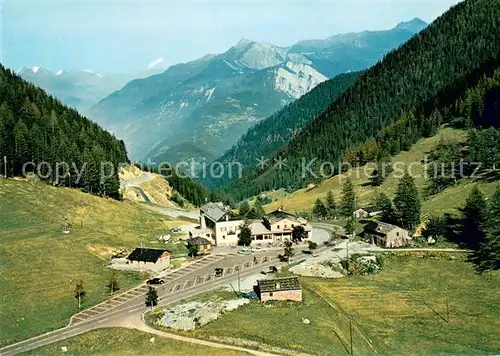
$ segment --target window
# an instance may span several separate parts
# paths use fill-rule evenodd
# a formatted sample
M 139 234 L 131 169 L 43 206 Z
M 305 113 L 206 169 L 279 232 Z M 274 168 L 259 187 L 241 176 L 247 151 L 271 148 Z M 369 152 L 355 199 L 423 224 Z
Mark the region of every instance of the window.
M 226 235 L 221 236 L 224 238 L 222 239 L 226 239 Z
M 396 236 L 398 236 L 399 238 L 400 235 L 398 231 L 396 234 Z
M 293 223 L 291 226 L 293 229 L 295 227 Z
M 287 229 L 287 225 L 284 225 L 284 229 Z
M 270 292 L 269 295 L 271 297 L 273 297 L 273 292 Z
M 280 225 L 277 225 L 277 229 L 280 229 Z

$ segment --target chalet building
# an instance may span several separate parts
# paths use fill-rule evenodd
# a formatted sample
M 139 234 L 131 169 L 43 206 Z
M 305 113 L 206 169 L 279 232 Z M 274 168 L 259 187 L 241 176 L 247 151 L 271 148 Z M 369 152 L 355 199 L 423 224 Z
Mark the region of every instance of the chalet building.
M 377 215 L 381 213 L 375 206 L 367 206 L 357 209 L 354 213 L 354 217 L 357 218 L 369 218 Z
M 170 266 L 170 255 L 167 251 L 163 249 L 149 248 L 137 247 L 127 258 L 127 263 L 133 268 L 140 270 L 149 270 L 157 272 L 165 269 Z
M 411 244 L 412 238 L 410 232 L 398 226 L 382 222 L 372 221 L 365 226 L 364 231 L 364 237 L 372 243 L 376 244 L 383 247 L 388 248 L 404 246 Z
M 244 221 L 221 202 L 217 203 L 210 202 L 204 205 L 200 209 L 199 226 L 189 232 L 190 237 L 202 237 L 210 240 L 211 243 L 216 246 L 236 246 L 238 242 L 238 235 L 240 231 L 240 228 Z
M 250 224 L 250 227 L 253 245 L 258 244 L 272 244 L 278 242 L 282 242 L 286 240 L 291 240 L 294 227 L 299 226 L 303 226 L 305 231 L 307 234 L 307 239 L 311 238 L 312 232 L 312 227 L 306 220 L 279 209 L 264 216 L 262 222 L 255 222 Z
M 302 302 L 302 291 L 299 279 L 296 277 L 285 277 L 283 278 L 271 279 L 257 280 L 257 287 L 259 295 L 261 301 L 264 302 L 271 300 L 284 301 L 288 300 L 293 301 Z
M 212 251 L 212 244 L 208 239 L 201 237 L 192 237 L 194 238 L 189 238 L 187 241 L 188 248 L 191 246 L 195 246 L 197 247 L 198 255 L 203 255 L 210 254 Z

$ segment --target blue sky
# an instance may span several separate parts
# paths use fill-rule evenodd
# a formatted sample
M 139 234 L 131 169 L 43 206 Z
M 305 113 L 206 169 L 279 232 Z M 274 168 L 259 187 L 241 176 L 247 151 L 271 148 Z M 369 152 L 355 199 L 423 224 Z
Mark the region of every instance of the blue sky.
M 55 71 L 62 69 L 68 70 L 91 69 L 102 72 L 124 72 L 145 70 L 157 58 L 161 67 L 198 58 L 208 53 L 221 53 L 244 37 L 252 40 L 269 42 L 276 45 L 287 46 L 302 39 L 323 38 L 339 33 L 386 29 L 394 27 L 397 23 L 418 17 L 429 23 L 458 1 L 449 0 L 381 1 L 205 1 L 38 1 L 7 0 L 1 4 L 2 9 L 1 26 L 1 61 L 5 66 L 15 69 L 25 66 L 31 67 L 36 65 Z

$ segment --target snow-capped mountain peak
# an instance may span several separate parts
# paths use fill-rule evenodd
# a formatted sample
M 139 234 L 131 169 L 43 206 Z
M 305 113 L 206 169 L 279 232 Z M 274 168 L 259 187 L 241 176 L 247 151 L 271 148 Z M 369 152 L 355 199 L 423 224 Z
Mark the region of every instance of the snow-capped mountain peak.
M 82 72 L 83 72 L 96 75 L 96 76 L 100 78 L 103 76 L 99 73 L 98 73 L 91 69 L 83 69 Z
M 40 67 L 39 66 L 36 66 L 32 67 L 32 69 L 33 73 L 37 73 L 40 69 Z

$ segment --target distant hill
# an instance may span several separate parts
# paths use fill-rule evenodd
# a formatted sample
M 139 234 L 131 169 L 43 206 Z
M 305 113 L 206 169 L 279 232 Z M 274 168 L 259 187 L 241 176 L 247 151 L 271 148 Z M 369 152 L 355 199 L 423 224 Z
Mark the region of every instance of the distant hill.
M 82 116 L 75 110 L 67 107 L 37 87 L 0 65 L 0 158 L 0 172 L 5 173 L 4 156 L 7 160 L 7 176 L 23 176 L 24 163 L 31 162 L 26 168 L 25 172 L 34 171 L 44 176 L 46 180 L 58 185 L 70 185 L 97 194 L 118 197 L 119 184 L 117 164 L 128 161 L 124 142 L 117 139 L 98 125 Z M 105 178 L 100 174 L 102 162 L 108 162 L 103 171 L 109 177 Z
M 358 81 L 286 145 L 267 158 L 271 160 L 278 157 L 286 161 L 286 169 L 269 166 L 262 170 L 252 169 L 239 180 L 227 187 L 227 191 L 239 198 L 282 187 L 299 188 L 316 179 L 311 174 L 301 175 L 302 161 L 316 159 L 310 170 L 317 172 L 323 161 L 332 162 L 335 166 L 348 150 L 378 135 L 382 129 L 401 119 L 401 124 L 392 131 L 406 135 L 406 146 L 423 134 L 419 130 L 425 125 L 434 108 L 432 102 L 425 106 L 424 111 L 416 112 L 420 106 L 436 97 L 439 90 L 452 84 L 486 62 L 500 58 L 500 24 L 497 20 L 500 16 L 500 8 L 496 0 L 466 0 L 453 7 L 420 33 L 402 46 L 386 55 L 383 60 L 362 74 Z M 405 120 L 413 115 L 416 119 Z M 332 174 L 338 173 L 337 167 Z
M 131 82 L 99 102 L 91 111 L 91 117 L 111 130 L 126 141 L 133 158 L 174 163 L 192 157 L 203 157 L 208 160 L 214 159 L 232 147 L 245 132 L 257 123 L 308 92 L 321 82 L 344 72 L 362 70 L 376 63 L 390 50 L 399 46 L 426 25 L 415 20 L 412 25 L 398 27 L 384 31 L 371 31 L 333 36 L 324 40 L 303 41 L 289 47 L 280 47 L 270 44 L 243 39 L 224 53 L 217 55 L 209 55 L 194 61 L 173 66 L 163 73 Z

